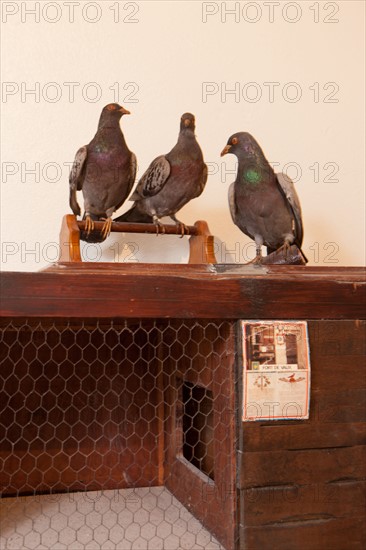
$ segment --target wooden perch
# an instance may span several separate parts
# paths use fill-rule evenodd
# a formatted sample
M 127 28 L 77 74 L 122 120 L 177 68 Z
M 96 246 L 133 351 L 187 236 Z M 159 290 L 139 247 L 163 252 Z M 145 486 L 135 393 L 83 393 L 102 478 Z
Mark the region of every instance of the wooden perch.
M 198 264 L 217 263 L 214 253 L 214 238 L 211 234 L 206 221 L 198 221 L 192 226 L 179 226 L 171 224 L 162 224 L 159 228 L 159 235 L 185 235 L 190 236 L 189 243 L 190 247 L 189 264 Z M 60 246 L 61 252 L 59 262 L 82 262 L 80 250 L 80 230 L 85 230 L 85 221 L 78 221 L 74 215 L 68 214 L 63 217 L 60 235 Z M 111 228 L 111 232 L 149 234 L 157 234 L 157 228 L 155 224 L 113 222 Z M 95 230 L 101 230 L 103 226 L 103 222 L 94 222 Z
M 111 232 L 124 233 L 128 233 L 170 235 L 198 235 L 199 229 L 195 226 L 187 226 L 183 225 L 181 226 L 173 224 L 162 224 L 158 227 L 153 223 L 141 223 L 119 222 L 112 222 Z M 104 222 L 94 222 L 94 231 L 101 231 L 104 225 Z M 86 221 L 77 221 L 77 224 L 80 230 L 85 230 L 86 226 Z

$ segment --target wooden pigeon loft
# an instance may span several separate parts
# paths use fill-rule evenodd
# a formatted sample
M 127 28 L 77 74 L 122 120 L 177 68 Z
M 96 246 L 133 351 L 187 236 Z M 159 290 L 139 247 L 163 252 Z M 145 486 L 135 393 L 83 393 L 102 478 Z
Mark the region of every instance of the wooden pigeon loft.
M 326 549 L 365 548 L 364 502 L 365 454 L 365 390 L 364 386 L 365 324 L 365 274 L 362 268 L 335 268 L 295 266 L 185 265 L 84 263 L 63 261 L 40 273 L 2 273 L 2 312 L 1 401 L 0 430 L 3 435 L 1 483 L 4 496 L 165 485 L 228 550 L 272 548 L 313 550 Z M 261 320 L 308 320 L 312 374 L 309 420 L 242 422 L 240 319 Z

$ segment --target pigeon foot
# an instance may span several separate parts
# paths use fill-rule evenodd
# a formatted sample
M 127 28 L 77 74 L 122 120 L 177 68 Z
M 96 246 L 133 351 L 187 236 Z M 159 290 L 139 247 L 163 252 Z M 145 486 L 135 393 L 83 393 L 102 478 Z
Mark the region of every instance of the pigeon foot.
M 85 229 L 87 233 L 88 237 L 90 233 L 90 232 L 94 230 L 94 222 L 88 213 L 85 218 Z
M 105 239 L 110 235 L 112 223 L 112 218 L 110 217 L 106 218 L 102 218 L 102 221 L 104 221 L 103 227 L 101 231 L 101 233 L 104 239 Z
M 187 233 L 189 236 L 189 230 L 187 226 L 183 223 L 179 221 L 175 223 L 177 224 L 175 225 L 179 226 L 180 230 L 181 233 L 180 238 L 183 238 Z
M 182 222 L 175 217 L 175 215 L 170 215 L 171 219 L 175 222 L 176 226 L 179 226 L 180 228 L 181 234 L 180 238 L 183 238 L 186 234 L 190 235 L 188 227 Z
M 248 262 L 248 264 L 255 265 L 262 265 L 263 258 L 262 255 L 257 255 L 254 259 Z
M 283 250 L 284 257 L 286 261 L 287 261 L 289 254 L 291 246 L 289 242 L 287 241 L 286 240 L 282 248 Z
M 156 228 L 156 236 L 159 236 L 160 232 L 159 228 L 160 229 L 161 227 L 161 233 L 164 234 L 165 234 L 165 228 L 164 226 L 157 217 L 158 216 L 153 216 L 153 223 L 155 224 Z
M 262 264 L 263 256 L 262 258 L 261 245 L 263 243 L 258 243 L 256 240 L 256 256 L 253 260 L 248 263 L 251 264 L 256 265 L 260 265 Z

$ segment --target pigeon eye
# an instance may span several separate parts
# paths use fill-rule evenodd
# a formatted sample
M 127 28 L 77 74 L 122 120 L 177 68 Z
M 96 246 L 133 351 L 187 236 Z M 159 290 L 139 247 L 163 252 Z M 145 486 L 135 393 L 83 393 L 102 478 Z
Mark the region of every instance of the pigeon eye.
M 116 109 L 115 105 L 111 104 L 110 103 L 107 107 L 108 110 L 111 111 L 115 110 Z
M 232 145 L 236 145 L 238 143 L 238 139 L 235 137 L 233 138 L 232 139 Z

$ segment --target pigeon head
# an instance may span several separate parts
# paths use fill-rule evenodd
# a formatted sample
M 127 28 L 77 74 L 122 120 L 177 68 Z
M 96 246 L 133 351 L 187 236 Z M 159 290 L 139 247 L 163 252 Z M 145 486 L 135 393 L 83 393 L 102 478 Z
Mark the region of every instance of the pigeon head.
M 263 177 L 272 173 L 272 169 L 268 163 L 260 146 L 251 134 L 244 132 L 238 132 L 230 137 L 227 144 L 221 152 L 221 156 L 230 153 L 234 154 L 238 158 L 239 166 L 243 166 L 243 182 L 248 183 L 255 184 L 263 181 Z
M 180 126 L 180 130 L 188 129 L 194 132 L 195 128 L 195 118 L 193 114 L 189 113 L 184 113 L 181 118 Z
M 261 148 L 254 138 L 249 133 L 245 132 L 239 132 L 232 135 L 228 140 L 227 144 L 221 153 L 221 157 L 228 153 L 235 154 L 239 158 L 249 158 L 254 160 L 261 157 L 265 158 Z
M 113 103 L 106 105 L 103 109 L 102 114 L 110 115 L 111 116 L 116 116 L 119 118 L 125 114 L 130 114 L 130 111 L 127 110 L 123 107 L 117 103 Z
M 129 111 L 120 105 L 116 103 L 112 103 L 105 106 L 102 111 L 99 122 L 99 126 L 114 125 L 119 122 L 119 121 L 123 115 L 130 114 L 130 111 Z

